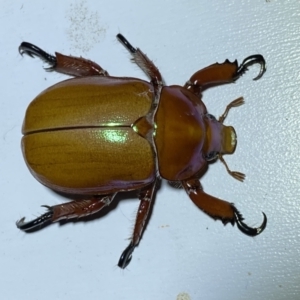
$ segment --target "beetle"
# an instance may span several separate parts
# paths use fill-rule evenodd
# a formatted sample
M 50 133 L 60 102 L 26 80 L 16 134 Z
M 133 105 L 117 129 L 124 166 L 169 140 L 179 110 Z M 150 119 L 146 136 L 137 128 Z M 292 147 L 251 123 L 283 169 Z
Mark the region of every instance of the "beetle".
M 118 192 L 137 191 L 140 203 L 132 236 L 129 244 L 122 253 L 118 263 L 119 268 L 125 268 L 130 263 L 134 249 L 138 245 L 152 206 L 157 184 L 161 179 L 165 179 L 173 186 L 183 188 L 197 207 L 214 219 L 237 226 L 245 235 L 256 236 L 266 228 L 267 218 L 263 212 L 263 222 L 259 227 L 253 228 L 244 223 L 242 215 L 233 204 L 204 193 L 199 179 L 207 170 L 209 162 L 219 159 L 224 163 L 229 174 L 240 181 L 244 181 L 244 173 L 230 171 L 223 157 L 224 154 L 231 154 L 235 151 L 237 140 L 234 128 L 223 124 L 230 108 L 243 104 L 243 98 L 239 98 L 228 105 L 224 113 L 218 120 L 208 112 L 202 100 L 202 92 L 209 87 L 234 82 L 246 72 L 250 65 L 260 64 L 260 72 L 254 80 L 260 79 L 266 70 L 266 64 L 262 55 L 251 55 L 240 64 L 226 60 L 223 64 L 216 63 L 194 73 L 184 86 L 175 85 L 166 86 L 158 69 L 150 59 L 138 48 L 133 47 L 123 35 L 118 34 L 117 38 L 132 55 L 132 59 L 146 74 L 150 78 L 150 82 L 136 78 L 124 77 L 112 77 L 100 65 L 81 57 L 67 56 L 56 52 L 54 57 L 33 44 L 22 42 L 19 48 L 19 53 L 38 57 L 50 66 L 45 70 L 59 72 L 76 77 L 55 84 L 39 94 L 28 106 L 22 129 L 22 152 L 27 165 L 32 174 L 40 183 L 58 192 L 80 195 L 82 198 L 61 205 L 45 206 L 48 211 L 32 221 L 25 222 L 25 217 L 16 222 L 18 228 L 26 232 L 34 230 L 57 221 L 83 217 L 96 213 L 110 204 Z

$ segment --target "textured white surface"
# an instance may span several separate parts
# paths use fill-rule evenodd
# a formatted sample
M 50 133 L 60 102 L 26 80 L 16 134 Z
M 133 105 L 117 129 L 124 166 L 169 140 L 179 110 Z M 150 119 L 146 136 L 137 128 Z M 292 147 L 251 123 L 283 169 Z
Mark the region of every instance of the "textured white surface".
M 123 1 L 119 0 L 103 1 L 2 1 L 0 15 L 1 25 L 0 71 L 1 75 L 0 120 L 0 178 L 1 192 L 0 233 L 1 299 L 179 299 L 184 296 L 188 299 L 300 299 L 300 182 L 299 161 L 300 79 L 299 72 L 300 46 L 300 0 L 270 1 L 261 0 L 185 1 Z M 39 184 L 29 173 L 24 163 L 20 149 L 21 125 L 27 105 L 39 92 L 54 83 L 63 80 L 67 76 L 43 72 L 41 61 L 18 55 L 18 45 L 24 40 L 35 44 L 52 53 L 58 51 L 66 54 L 81 55 L 96 61 L 114 75 L 145 77 L 143 73 L 129 61 L 129 54 L 114 38 L 120 32 L 125 35 L 133 45 L 141 48 L 157 65 L 168 84 L 182 84 L 197 70 L 217 61 L 222 63 L 226 58 L 240 61 L 252 54 L 261 53 L 267 61 L 268 69 L 264 77 L 256 82 L 251 80 L 259 70 L 255 66 L 235 84 L 219 87 L 205 92 L 203 99 L 212 114 L 219 116 L 230 101 L 242 95 L 247 104 L 231 111 L 225 123 L 235 126 L 238 136 L 238 146 L 234 155 L 226 158 L 230 168 L 247 173 L 247 178 L 243 185 L 229 176 L 220 162 L 212 165 L 202 181 L 206 192 L 235 203 L 245 217 L 249 225 L 259 225 L 262 219 L 261 210 L 268 215 L 268 227 L 259 237 L 251 238 L 240 233 L 236 227 L 226 226 L 212 220 L 196 208 L 183 191 L 174 190 L 164 184 L 157 194 L 156 201 L 152 216 L 140 245 L 135 251 L 129 268 L 122 271 L 115 266 L 122 251 L 127 245 L 138 203 L 136 199 L 122 200 L 102 218 L 87 222 L 70 222 L 62 226 L 55 224 L 33 234 L 24 234 L 17 229 L 14 222 L 22 216 L 33 217 L 44 211 L 39 206 L 43 204 L 55 205 L 64 199 Z

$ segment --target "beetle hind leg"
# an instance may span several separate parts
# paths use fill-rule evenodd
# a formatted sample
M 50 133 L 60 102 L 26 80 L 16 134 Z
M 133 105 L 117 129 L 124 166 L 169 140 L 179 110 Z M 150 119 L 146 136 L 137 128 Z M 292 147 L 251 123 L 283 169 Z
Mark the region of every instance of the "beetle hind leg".
M 42 60 L 50 65 L 50 69 L 55 68 L 56 62 L 56 57 L 49 54 L 40 48 L 30 43 L 26 42 L 22 42 L 20 46 L 19 47 L 19 52 L 21 55 L 26 54 L 33 58 L 35 56 L 39 57 Z
M 123 269 L 127 267 L 130 262 L 132 258 L 132 254 L 136 246 L 138 245 L 148 220 L 149 213 L 153 206 L 153 200 L 155 192 L 156 181 L 149 186 L 143 189 L 140 193 L 139 198 L 141 201 L 138 210 L 135 223 L 134 230 L 130 243 L 122 253 L 118 263 L 118 266 Z
M 25 223 L 25 217 L 16 222 L 16 226 L 20 229 L 26 232 L 35 230 L 43 227 L 51 223 L 63 220 L 67 220 L 73 218 L 78 218 L 85 217 L 98 212 L 104 207 L 109 205 L 114 198 L 115 194 L 111 194 L 113 195 L 109 195 L 98 197 L 94 197 L 90 199 L 82 200 L 77 200 L 62 204 L 53 206 L 44 206 L 49 210 L 39 217 L 31 221 Z
M 31 221 L 25 222 L 25 217 L 22 218 L 16 222 L 16 226 L 21 230 L 26 232 L 41 228 L 53 222 L 51 220 L 53 216 L 53 210 L 51 209 L 50 208 L 47 212 L 35 219 Z
M 78 77 L 85 76 L 108 76 L 108 72 L 100 66 L 94 62 L 87 59 L 81 57 L 67 56 L 57 52 L 55 52 L 55 56 L 49 54 L 40 48 L 30 43 L 26 42 L 22 42 L 19 47 L 19 51 L 21 55 L 26 54 L 32 57 L 36 56 L 45 62 L 49 64 L 49 67 L 44 70 L 50 71 L 54 71 L 72 76 Z

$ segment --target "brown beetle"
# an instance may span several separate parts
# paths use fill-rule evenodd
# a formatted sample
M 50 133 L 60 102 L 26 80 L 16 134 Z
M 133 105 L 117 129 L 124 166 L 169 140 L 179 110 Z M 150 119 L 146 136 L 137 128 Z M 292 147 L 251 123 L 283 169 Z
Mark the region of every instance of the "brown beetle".
M 202 189 L 199 179 L 206 171 L 209 161 L 219 159 L 224 163 L 229 174 L 241 181 L 245 178 L 242 173 L 230 171 L 223 158 L 223 154 L 232 154 L 236 146 L 236 134 L 233 127 L 222 125 L 229 109 L 243 103 L 242 97 L 230 103 L 219 120 L 209 114 L 201 98 L 202 91 L 209 87 L 236 81 L 253 64 L 258 63 L 261 67 L 260 73 L 254 80 L 259 79 L 266 70 L 263 55 L 253 55 L 246 58 L 241 65 L 227 60 L 221 64 L 216 63 L 194 73 L 184 86 L 165 86 L 161 74 L 157 68 L 140 49 L 134 47 L 119 33 L 116 38 L 130 51 L 134 62 L 150 77 L 150 82 L 134 78 L 112 77 L 96 63 L 80 57 L 67 56 L 57 53 L 53 56 L 34 45 L 23 41 L 19 48 L 20 53 L 39 57 L 51 66 L 47 69 L 77 77 L 59 83 L 45 90 L 32 101 L 27 110 L 22 131 L 24 135 L 22 142 L 23 155 L 29 169 L 35 178 L 47 187 L 60 192 L 83 195 L 83 199 L 49 207 L 47 212 L 34 220 L 25 223 L 23 218 L 17 222 L 17 227 L 25 231 L 33 230 L 49 223 L 66 219 L 83 217 L 97 212 L 109 205 L 118 192 L 138 190 L 140 202 L 133 234 L 129 245 L 121 255 L 118 266 L 124 268 L 129 264 L 134 249 L 138 244 L 153 202 L 157 182 L 162 178 L 167 180 L 174 186 L 183 187 L 193 202 L 202 210 L 214 219 L 218 219 L 225 223 L 237 224 L 238 228 L 244 233 L 251 236 L 257 235 L 265 229 L 267 221 L 265 213 L 263 223 L 257 228 L 251 228 L 244 223 L 242 216 L 233 204 L 206 194 Z

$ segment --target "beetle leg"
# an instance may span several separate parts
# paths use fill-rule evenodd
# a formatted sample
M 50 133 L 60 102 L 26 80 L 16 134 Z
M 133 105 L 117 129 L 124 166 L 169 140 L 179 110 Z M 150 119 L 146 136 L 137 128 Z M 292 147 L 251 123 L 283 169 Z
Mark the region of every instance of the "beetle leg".
M 266 70 L 266 63 L 262 55 L 254 55 L 247 57 L 239 67 L 237 61 L 231 62 L 228 60 L 221 64 L 217 63 L 211 65 L 194 73 L 187 82 L 184 87 L 188 89 L 196 95 L 200 95 L 203 90 L 210 87 L 223 84 L 230 83 L 234 82 L 240 77 L 247 71 L 249 66 L 257 63 L 261 66 L 259 74 L 252 80 L 257 80 L 262 77 Z
M 117 37 L 119 40 L 132 55 L 133 56 L 133 60 L 145 73 L 151 80 L 151 81 L 154 85 L 155 86 L 163 86 L 163 80 L 161 75 L 158 69 L 150 59 L 138 48 L 134 48 L 122 34 L 118 34 Z
M 83 217 L 88 216 L 95 213 L 99 211 L 106 206 L 108 206 L 114 198 L 115 194 L 99 197 L 94 197 L 90 199 L 84 200 L 78 200 L 72 201 L 68 203 L 52 206 L 43 206 L 49 209 L 47 212 L 39 217 L 33 220 L 28 222 L 24 222 L 25 218 L 23 218 L 16 222 L 18 228 L 24 231 L 31 231 L 57 221 Z
M 38 47 L 30 43 L 26 42 L 22 42 L 20 46 L 19 47 L 19 52 L 22 56 L 24 53 L 26 54 L 33 58 L 36 56 L 40 58 L 42 60 L 50 65 L 50 66 L 55 67 L 56 63 L 56 58 Z
M 108 76 L 107 72 L 97 64 L 89 60 L 85 59 L 81 57 L 67 56 L 57 52 L 55 52 L 55 56 L 50 55 L 43 50 L 36 46 L 30 43 L 26 42 L 22 42 L 19 47 L 19 51 L 21 55 L 26 54 L 32 57 L 36 56 L 45 62 L 49 64 L 49 68 L 44 68 L 48 71 L 54 71 L 72 76 L 78 77 L 83 76 Z
M 127 267 L 130 262 L 132 258 L 132 254 L 136 246 L 138 245 L 142 235 L 145 228 L 149 213 L 153 205 L 153 201 L 157 179 L 155 182 L 150 185 L 142 190 L 139 195 L 139 199 L 141 200 L 138 210 L 135 223 L 133 234 L 130 242 L 126 249 L 123 252 L 118 262 L 118 266 L 123 269 Z
M 229 221 L 233 226 L 235 222 L 239 230 L 246 234 L 250 236 L 255 236 L 261 233 L 265 229 L 267 222 L 267 217 L 263 212 L 264 219 L 261 225 L 256 228 L 252 228 L 247 225 L 243 222 L 243 217 L 233 204 L 228 202 L 209 195 L 204 192 L 198 179 L 190 179 L 182 182 L 182 184 L 190 198 L 200 209 L 213 218 L 221 220 L 225 226 Z

